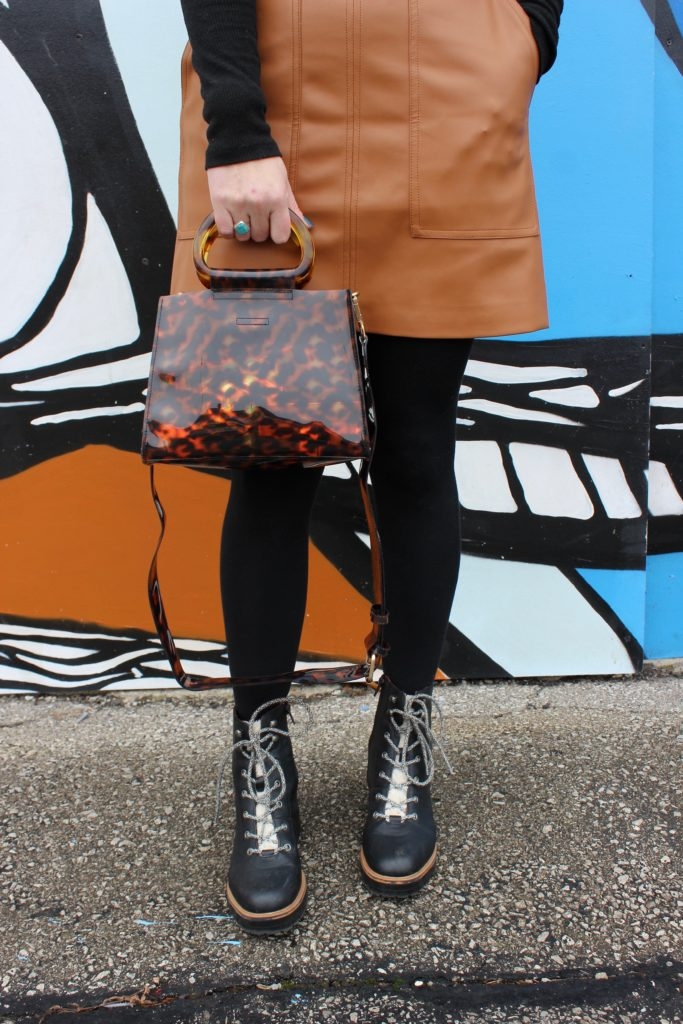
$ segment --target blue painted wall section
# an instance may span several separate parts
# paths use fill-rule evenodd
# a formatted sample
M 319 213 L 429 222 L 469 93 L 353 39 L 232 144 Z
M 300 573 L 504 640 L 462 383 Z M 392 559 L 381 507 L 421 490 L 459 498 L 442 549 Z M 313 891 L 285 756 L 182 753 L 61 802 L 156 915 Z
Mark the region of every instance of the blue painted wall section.
M 681 240 L 683 236 L 683 95 L 683 3 L 679 0 L 658 4 L 654 12 L 658 40 L 655 52 L 654 187 L 654 238 L 655 246 L 653 304 L 653 378 L 660 381 L 660 394 L 668 394 L 669 405 L 654 405 L 651 444 L 652 462 L 666 465 L 679 494 L 683 494 L 683 265 L 681 258 Z M 683 653 L 683 535 L 679 507 L 676 519 L 672 517 L 661 555 L 656 553 L 659 540 L 656 529 L 651 530 L 647 575 L 646 655 L 653 658 L 680 657 Z

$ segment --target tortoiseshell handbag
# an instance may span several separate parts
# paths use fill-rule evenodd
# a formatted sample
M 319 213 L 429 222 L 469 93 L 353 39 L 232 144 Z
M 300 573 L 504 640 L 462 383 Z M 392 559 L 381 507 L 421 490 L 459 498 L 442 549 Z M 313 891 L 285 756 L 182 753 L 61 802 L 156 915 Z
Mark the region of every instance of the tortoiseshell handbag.
M 374 419 L 366 356 L 367 339 L 356 295 L 346 290 L 300 290 L 312 274 L 315 248 L 307 226 L 292 212 L 292 239 L 299 247 L 300 263 L 292 269 L 240 270 L 210 268 L 206 259 L 218 232 L 212 214 L 204 220 L 194 239 L 194 263 L 204 290 L 160 298 L 143 426 L 142 460 L 150 465 L 153 497 L 162 527 L 149 572 L 149 600 L 158 634 L 179 685 L 191 689 L 261 682 L 270 684 L 293 679 L 303 683 L 350 683 L 361 679 L 370 684 L 385 650 L 381 631 L 388 618 L 384 609 L 381 549 L 367 479 L 374 438 Z M 165 513 L 154 484 L 154 464 L 171 463 L 198 468 L 259 469 L 266 471 L 288 465 L 322 466 L 361 459 L 358 478 L 370 533 L 374 599 L 371 611 L 372 629 L 366 640 L 367 659 L 362 663 L 335 668 L 301 670 L 287 675 L 240 679 L 190 676 L 184 671 L 165 614 L 157 573 L 157 557 L 165 529 Z

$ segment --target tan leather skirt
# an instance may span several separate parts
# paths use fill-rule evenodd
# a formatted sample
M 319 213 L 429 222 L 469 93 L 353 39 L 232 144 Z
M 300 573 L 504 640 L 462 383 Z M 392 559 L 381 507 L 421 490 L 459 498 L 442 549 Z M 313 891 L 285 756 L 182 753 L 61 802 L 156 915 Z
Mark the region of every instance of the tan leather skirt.
M 257 0 L 262 74 L 270 125 L 288 166 L 291 182 L 301 207 L 315 224 L 316 268 L 309 287 L 357 289 L 369 331 L 418 337 L 469 337 L 534 331 L 548 325 L 538 222 L 528 140 L 528 110 L 539 68 L 536 46 L 526 14 L 513 0 Z M 172 287 L 174 291 L 198 288 L 191 257 L 192 234 L 210 208 L 203 164 L 205 141 L 198 82 L 187 49 L 183 59 L 179 225 Z

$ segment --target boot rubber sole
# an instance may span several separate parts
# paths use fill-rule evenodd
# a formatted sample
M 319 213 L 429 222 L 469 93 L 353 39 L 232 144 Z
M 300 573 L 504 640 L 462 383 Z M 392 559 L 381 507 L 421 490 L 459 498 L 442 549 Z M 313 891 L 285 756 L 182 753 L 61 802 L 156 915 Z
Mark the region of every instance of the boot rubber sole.
M 370 891 L 378 895 L 394 898 L 400 898 L 414 895 L 422 889 L 435 870 L 437 854 L 436 847 L 428 860 L 418 871 L 406 876 L 387 876 L 374 871 L 367 862 L 363 849 L 360 852 L 360 865 L 363 882 Z
M 246 933 L 265 935 L 276 935 L 285 933 L 297 924 L 303 915 L 307 891 L 307 884 L 305 876 L 302 871 L 301 884 L 298 893 L 294 900 L 287 906 L 275 911 L 264 913 L 253 913 L 242 907 L 232 894 L 229 884 L 226 888 L 227 899 L 231 909 L 240 925 Z

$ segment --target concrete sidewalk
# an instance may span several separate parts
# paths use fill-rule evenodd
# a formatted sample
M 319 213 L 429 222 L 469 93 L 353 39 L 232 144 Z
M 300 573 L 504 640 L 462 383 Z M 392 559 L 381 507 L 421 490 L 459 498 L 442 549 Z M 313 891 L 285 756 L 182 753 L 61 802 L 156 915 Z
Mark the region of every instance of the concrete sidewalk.
M 212 829 L 216 773 L 229 739 L 231 696 L 165 693 L 53 698 L 0 697 L 1 819 L 0 1022 L 36 1020 L 51 1007 L 89 1012 L 87 1021 L 206 1021 L 497 1022 L 533 1024 L 573 1021 L 660 1024 L 683 1021 L 683 863 L 681 837 L 683 798 L 683 667 L 676 665 L 627 680 L 571 681 L 545 685 L 504 683 L 442 687 L 443 737 L 455 774 L 440 770 L 436 789 L 440 842 L 440 870 L 423 896 L 396 903 L 368 896 L 358 878 L 357 851 L 364 810 L 364 755 L 374 707 L 372 694 L 322 692 L 308 696 L 292 730 L 302 780 L 303 854 L 311 895 L 302 924 L 285 938 L 259 939 L 242 935 L 229 914 L 222 894 L 232 825 L 228 783 L 220 828 Z

